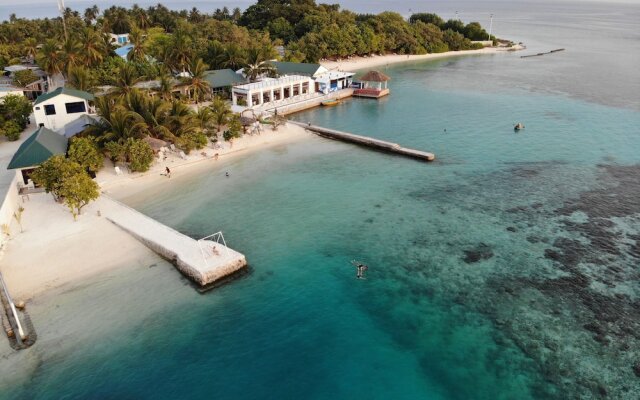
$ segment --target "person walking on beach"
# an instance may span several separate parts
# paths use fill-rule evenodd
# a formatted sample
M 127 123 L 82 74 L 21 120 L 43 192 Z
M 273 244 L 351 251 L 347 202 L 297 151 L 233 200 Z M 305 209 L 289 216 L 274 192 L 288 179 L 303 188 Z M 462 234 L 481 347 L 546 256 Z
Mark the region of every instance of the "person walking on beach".
M 166 168 L 165 166 L 166 175 L 169 179 L 171 176 L 171 172 L 168 166 Z

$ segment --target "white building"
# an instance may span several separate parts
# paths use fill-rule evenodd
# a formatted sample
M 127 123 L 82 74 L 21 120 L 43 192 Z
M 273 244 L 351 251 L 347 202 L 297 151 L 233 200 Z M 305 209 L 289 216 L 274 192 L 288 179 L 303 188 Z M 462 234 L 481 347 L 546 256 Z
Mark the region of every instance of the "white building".
M 338 71 L 330 71 L 321 74 L 315 77 L 315 90 L 324 94 L 328 94 L 335 91 L 350 88 L 352 84 L 355 73 Z
M 306 95 L 314 92 L 314 82 L 312 78 L 308 76 L 296 75 L 291 75 L 278 78 L 264 78 L 259 82 L 249 83 L 232 87 L 232 102 L 234 106 L 242 105 L 248 107 L 267 105 L 270 103 L 280 102 L 287 99 L 292 99 L 296 97 Z
M 129 43 L 129 34 L 127 33 L 123 34 L 119 34 L 109 33 L 110 39 L 110 44 L 117 46 L 122 46 Z
M 61 131 L 66 125 L 84 115 L 95 114 L 95 110 L 93 106 L 94 96 L 87 92 L 62 87 L 38 97 L 34 104 L 34 115 L 36 124 L 41 127 L 43 126 L 54 131 Z

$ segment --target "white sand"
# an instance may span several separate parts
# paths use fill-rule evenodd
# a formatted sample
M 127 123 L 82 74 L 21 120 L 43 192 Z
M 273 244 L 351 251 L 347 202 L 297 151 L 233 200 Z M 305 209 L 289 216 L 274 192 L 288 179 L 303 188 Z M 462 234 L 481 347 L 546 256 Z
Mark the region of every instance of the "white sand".
M 203 170 L 216 168 L 216 161 L 227 160 L 231 157 L 246 154 L 251 151 L 259 151 L 272 146 L 290 143 L 310 138 L 312 134 L 293 124 L 288 123 L 279 127 L 277 131 L 273 131 L 269 125 L 264 125 L 262 133 L 257 135 L 246 135 L 233 141 L 233 145 L 227 142 L 221 143 L 222 149 L 215 149 L 208 147 L 202 150 L 194 150 L 188 155 L 186 160 L 181 159 L 177 153 L 170 154 L 166 160 L 156 161 L 149 171 L 142 173 L 128 173 L 124 170 L 122 175 L 117 176 L 110 161 L 105 161 L 105 167 L 98 173 L 97 180 L 104 192 L 117 199 L 123 199 L 143 191 L 148 188 L 166 183 L 167 179 L 171 179 L 164 175 L 166 166 L 170 168 L 172 178 Z M 213 157 L 217 152 L 218 160 Z
M 55 202 L 50 194 L 42 194 L 29 195 L 29 200 L 23 203 L 24 210 L 22 222 L 25 231 L 21 233 L 16 226 L 6 246 L 1 261 L 3 274 L 14 300 L 27 300 L 45 290 L 72 282 L 124 265 L 150 265 L 159 261 L 158 256 L 128 234 L 104 218 L 97 215 L 97 205 L 93 203 L 83 208 L 83 214 L 74 222 L 72 216 L 66 207 Z
M 98 214 L 99 204 L 91 203 L 83 209 L 83 213 L 75 222 L 65 205 L 55 203 L 51 195 L 47 194 L 30 195 L 30 200 L 23 203 L 25 210 L 22 217 L 24 232 L 20 233 L 16 224 L 0 259 L 3 274 L 14 299 L 27 300 L 46 290 L 81 281 L 93 275 L 126 265 L 137 266 L 158 263 L 160 258 L 131 236 Z M 103 191 L 120 198 L 135 194 L 153 186 L 165 184 L 169 178 L 162 176 L 165 166 L 169 166 L 174 177 L 191 173 L 197 170 L 217 167 L 213 156 L 216 152 L 220 161 L 251 151 L 257 151 L 273 145 L 290 143 L 311 137 L 311 134 L 292 124 L 286 124 L 274 132 L 267 125 L 260 135 L 246 135 L 234 142 L 232 147 L 228 142 L 223 144 L 224 148 L 215 150 L 209 148 L 205 150 L 206 156 L 201 155 L 202 151 L 195 151 L 184 160 L 173 154 L 165 161 L 158 162 L 146 173 L 125 173 L 117 177 L 113 168 L 107 165 L 98 175 L 97 181 L 101 184 Z
M 438 53 L 419 55 L 389 55 L 362 57 L 354 57 L 337 61 L 321 61 L 321 65 L 330 70 L 353 71 L 389 65 L 402 62 L 427 60 L 478 54 L 494 54 L 509 50 L 509 48 L 501 47 L 488 47 L 486 48 L 477 50 L 455 51 L 451 51 L 443 53 Z M 520 46 L 514 46 L 511 50 L 519 50 Z

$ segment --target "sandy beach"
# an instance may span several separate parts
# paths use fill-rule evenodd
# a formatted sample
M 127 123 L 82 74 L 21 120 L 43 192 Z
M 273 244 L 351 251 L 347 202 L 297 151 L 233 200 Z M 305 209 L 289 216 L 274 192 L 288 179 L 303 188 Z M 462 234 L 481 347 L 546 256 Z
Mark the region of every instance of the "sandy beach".
M 28 300 L 47 290 L 85 280 L 89 277 L 124 265 L 147 266 L 161 261 L 159 257 L 127 233 L 99 215 L 99 203 L 91 203 L 84 208 L 82 213 L 75 222 L 67 208 L 55 202 L 50 194 L 32 194 L 20 204 L 25 208 L 22 218 L 23 232 L 14 222 L 12 232 L 1 254 L 3 275 L 15 299 Z M 217 160 L 221 161 L 276 145 L 291 143 L 309 138 L 311 134 L 292 124 L 287 124 L 274 131 L 266 124 L 261 134 L 244 136 L 234 141 L 233 145 L 225 141 L 219 149 L 208 148 L 193 152 L 183 160 L 177 152 L 169 154 L 166 160 L 156 161 L 150 170 L 144 173 L 126 173 L 116 175 L 115 170 L 108 160 L 96 178 L 103 192 L 117 198 L 124 198 L 158 185 L 166 184 L 169 178 L 164 174 L 166 166 L 170 168 L 174 179 L 202 170 L 215 169 Z
M 330 70 L 352 71 L 389 65 L 404 62 L 429 60 L 460 56 L 484 54 L 494 54 L 510 50 L 519 50 L 520 46 L 515 46 L 511 48 L 501 47 L 489 47 L 477 50 L 455 51 L 418 55 L 399 55 L 393 54 L 380 56 L 376 55 L 365 57 L 355 57 L 334 61 L 327 60 L 321 61 L 321 65 Z
M 98 174 L 96 180 L 100 184 L 102 191 L 117 199 L 121 199 L 143 191 L 147 188 L 165 183 L 169 179 L 165 173 L 165 168 L 170 167 L 172 177 L 177 177 L 206 169 L 214 169 L 217 161 L 227 160 L 233 157 L 246 154 L 251 151 L 259 151 L 272 146 L 291 143 L 311 137 L 310 133 L 293 124 L 287 124 L 279 127 L 277 131 L 273 131 L 269 125 L 263 125 L 261 134 L 245 135 L 231 143 L 227 142 L 220 143 L 218 148 L 207 147 L 201 150 L 193 150 L 184 160 L 177 152 L 168 152 L 166 160 L 157 160 L 147 172 L 141 173 L 128 173 L 124 171 L 122 175 L 117 175 L 110 161 L 105 161 L 105 166 Z

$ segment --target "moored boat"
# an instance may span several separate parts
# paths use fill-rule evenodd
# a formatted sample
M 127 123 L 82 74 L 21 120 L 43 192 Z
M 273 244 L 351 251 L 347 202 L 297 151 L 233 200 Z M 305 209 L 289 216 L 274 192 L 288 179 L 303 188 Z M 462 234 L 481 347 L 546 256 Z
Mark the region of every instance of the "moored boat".
M 321 104 L 322 106 L 331 107 L 339 105 L 341 103 L 340 100 L 334 99 L 330 99 L 332 100 L 326 100 L 321 102 Z

